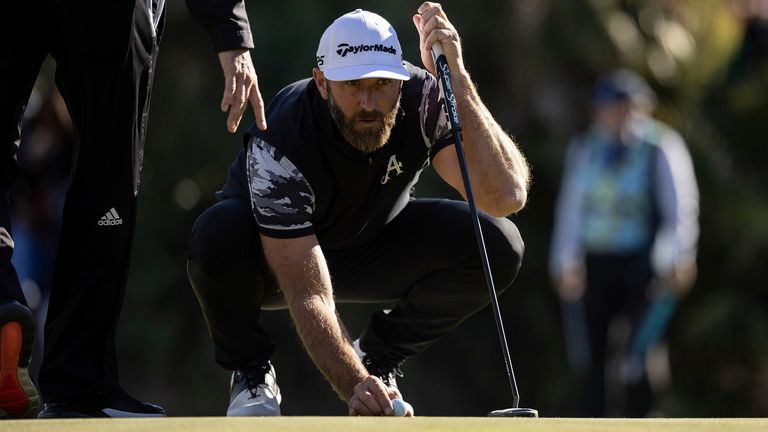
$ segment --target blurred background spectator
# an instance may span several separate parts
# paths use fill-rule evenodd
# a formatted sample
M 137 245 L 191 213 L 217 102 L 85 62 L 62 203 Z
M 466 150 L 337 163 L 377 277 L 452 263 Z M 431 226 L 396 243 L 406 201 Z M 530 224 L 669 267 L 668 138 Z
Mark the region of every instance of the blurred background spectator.
M 482 96 L 501 125 L 518 139 L 533 168 L 533 187 L 527 209 L 513 217 L 526 242 L 526 255 L 514 289 L 500 298 L 523 405 L 539 409 L 542 416 L 582 415 L 579 376 L 569 371 L 558 296 L 549 288 L 548 263 L 555 199 L 560 182 L 567 141 L 589 125 L 593 82 L 602 72 L 623 66 L 645 77 L 658 96 L 655 117 L 676 129 L 688 144 L 701 192 L 697 287 L 680 304 L 668 327 L 671 386 L 656 403 L 657 411 L 670 416 L 768 416 L 768 242 L 768 146 L 768 75 L 766 71 L 765 0 L 488 0 L 480 7 L 474 2 L 448 0 L 441 2 L 462 34 L 468 64 Z M 208 101 L 220 99 L 220 65 L 205 47 L 208 42 L 181 2 L 169 2 L 163 52 L 155 82 L 132 271 L 118 337 L 123 379 L 128 390 L 164 405 L 170 415 L 219 415 L 225 412 L 228 396 L 210 390 L 226 388 L 229 377 L 215 366 L 212 346 L 185 274 L 183 250 L 192 222 L 213 200 L 228 165 L 241 143 L 238 136 L 224 137 L 220 128 L 226 116 Z M 509 407 L 511 401 L 491 311 L 478 314 L 423 355 L 405 364 L 400 386 L 420 415 L 485 415 L 488 410 Z M 398 30 L 407 60 L 418 63 L 417 36 L 410 17 L 421 2 L 401 1 L 285 0 L 247 3 L 252 28 L 259 34 L 253 54 L 262 92 L 267 101 L 287 82 L 310 76 L 317 40 L 329 21 L 358 7 L 384 15 Z M 345 415 L 344 408 L 296 342 L 277 352 L 285 415 Z M 287 313 L 267 312 L 264 325 L 277 339 L 296 340 Z M 416 190 L 422 196 L 451 193 L 429 172 Z M 339 309 L 353 334 L 359 331 L 370 311 L 345 309 Z M 26 193 L 27 185 L 17 185 L 17 193 Z M 148 340 L 146 325 L 154 328 Z
M 622 401 L 624 406 L 614 408 L 619 416 L 645 417 L 651 410 L 651 388 L 646 370 L 647 356 L 657 345 L 677 299 L 688 291 L 695 278 L 699 196 L 690 156 L 682 139 L 676 131 L 650 117 L 655 101 L 655 94 L 640 76 L 627 69 L 619 69 L 606 74 L 597 81 L 592 98 L 593 120 L 588 129 L 574 138 L 569 145 L 556 210 L 554 231 L 550 255 L 550 272 L 555 288 L 563 303 L 566 341 L 571 365 L 587 375 L 582 389 L 583 415 L 590 417 L 606 416 L 606 377 L 620 382 L 622 389 L 612 401 Z M 606 374 L 606 358 L 611 347 L 610 336 L 618 318 L 623 318 L 628 325 L 619 350 L 620 374 Z

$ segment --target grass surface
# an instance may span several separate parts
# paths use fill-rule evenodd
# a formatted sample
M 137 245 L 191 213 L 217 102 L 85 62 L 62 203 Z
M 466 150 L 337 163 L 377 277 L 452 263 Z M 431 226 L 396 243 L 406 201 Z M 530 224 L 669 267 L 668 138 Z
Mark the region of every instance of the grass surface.
M 19 432 L 77 432 L 81 431 L 192 432 L 200 431 L 213 432 L 291 432 L 295 431 L 334 432 L 399 431 L 419 432 L 436 431 L 478 431 L 533 432 L 550 431 L 554 432 L 577 431 L 646 432 L 656 431 L 716 432 L 768 431 L 768 419 L 586 419 L 552 418 L 527 419 L 519 418 L 437 417 L 394 418 L 334 417 L 225 418 L 221 417 L 172 417 L 157 419 L 82 419 L 60 420 L 17 420 L 0 422 L 0 431 Z

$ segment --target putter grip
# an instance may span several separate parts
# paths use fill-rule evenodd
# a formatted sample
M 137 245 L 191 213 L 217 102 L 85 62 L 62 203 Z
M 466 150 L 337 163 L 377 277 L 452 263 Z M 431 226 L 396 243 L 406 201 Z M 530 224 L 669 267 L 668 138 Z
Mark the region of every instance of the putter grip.
M 436 61 L 438 57 L 442 55 L 444 56 L 444 52 L 442 48 L 442 45 L 438 42 L 436 42 L 432 47 L 431 49 L 434 61 L 435 60 Z
M 450 124 L 454 133 L 459 134 L 461 130 L 460 120 L 458 114 L 457 102 L 453 92 L 451 81 L 451 76 L 446 57 L 440 43 L 435 43 L 432 47 L 432 53 L 438 78 L 441 84 L 441 89 L 446 101 L 446 110 Z

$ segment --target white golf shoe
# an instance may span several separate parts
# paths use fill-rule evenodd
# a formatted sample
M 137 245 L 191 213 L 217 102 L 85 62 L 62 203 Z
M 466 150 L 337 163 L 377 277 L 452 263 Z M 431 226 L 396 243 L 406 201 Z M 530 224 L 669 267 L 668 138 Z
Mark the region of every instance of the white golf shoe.
M 230 390 L 230 402 L 227 412 L 227 416 L 281 416 L 280 406 L 281 398 L 280 390 L 276 382 L 276 372 L 270 361 L 245 371 L 235 371 L 232 376 Z

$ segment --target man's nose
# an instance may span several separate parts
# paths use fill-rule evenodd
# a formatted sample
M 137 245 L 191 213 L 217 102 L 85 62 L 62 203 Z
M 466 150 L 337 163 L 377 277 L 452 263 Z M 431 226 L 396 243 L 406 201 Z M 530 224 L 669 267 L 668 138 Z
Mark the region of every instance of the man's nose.
M 363 89 L 360 93 L 360 101 L 359 99 L 360 108 L 366 111 L 372 111 L 375 107 L 376 100 L 375 95 L 373 91 L 369 89 Z

